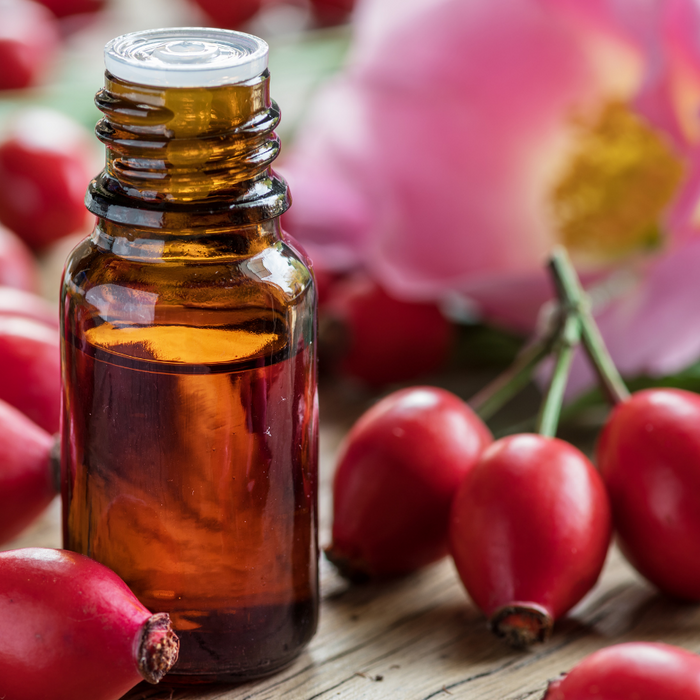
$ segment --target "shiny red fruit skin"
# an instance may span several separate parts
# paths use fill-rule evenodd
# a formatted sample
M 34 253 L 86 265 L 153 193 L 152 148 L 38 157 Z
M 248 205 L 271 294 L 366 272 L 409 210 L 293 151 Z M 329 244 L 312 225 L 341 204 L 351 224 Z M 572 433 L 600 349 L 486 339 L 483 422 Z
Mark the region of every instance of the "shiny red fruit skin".
M 0 285 L 0 317 L 23 317 L 38 321 L 52 327 L 57 328 L 59 324 L 58 309 L 40 296 L 15 288 Z
M 0 676 L 3 694 L 9 700 L 116 700 L 143 679 L 139 672 L 136 657 L 142 626 L 152 615 L 112 571 L 85 556 L 62 550 L 29 548 L 0 552 Z
M 51 468 L 50 454 L 54 442 L 52 437 L 19 411 L 0 399 L 0 545 L 14 538 L 37 517 L 49 504 L 56 494 Z
M 450 522 L 450 549 L 462 582 L 476 605 L 490 618 L 502 606 L 527 603 L 543 607 L 554 621 L 559 618 L 581 599 L 595 584 L 604 563 L 611 536 L 611 515 L 603 483 L 590 461 L 577 449 L 565 441 L 533 434 L 517 434 L 500 439 L 485 450 L 477 464 L 467 475 L 454 499 Z
M 632 642 L 608 647 L 594 653 L 584 659 L 563 679 L 551 683 L 543 700 L 700 700 L 700 656 L 680 648 L 660 643 Z
M 29 292 L 36 292 L 38 288 L 39 273 L 37 264 L 33 255 L 27 246 L 23 243 L 19 237 L 8 229 L 0 225 L 0 285 L 11 287 Z
M 392 297 L 370 278 L 354 277 L 340 281 L 330 293 L 320 314 L 345 326 L 349 342 L 338 366 L 340 372 L 356 378 L 373 387 L 410 380 L 438 369 L 446 362 L 452 345 L 454 329 L 435 304 L 404 301 Z
M 317 22 L 322 26 L 331 26 L 347 22 L 355 5 L 355 0 L 311 0 L 311 7 Z
M 191 0 L 201 8 L 212 21 L 214 26 L 229 29 L 237 29 L 254 16 L 255 16 L 260 9 L 262 4 L 261 0 Z
M 60 355 L 58 330 L 38 321 L 27 318 L 5 316 L 0 316 L 0 398 L 21 411 L 47 432 L 54 433 L 59 430 L 60 400 Z
M 700 395 L 677 389 L 650 389 L 635 393 L 626 401 L 615 407 L 601 433 L 597 449 L 597 463 L 609 493 L 615 526 L 622 551 L 639 572 L 666 594 L 682 599 L 700 601 Z
M 61 115 L 39 110 L 28 113 L 18 121 L 17 125 L 0 145 L 0 222 L 19 236 L 31 248 L 39 250 L 56 240 L 86 227 L 90 216 L 84 205 L 85 192 L 94 173 L 89 150 L 82 138 L 82 128 Z M 45 133 L 53 129 L 52 137 L 47 139 Z
M 492 441 L 490 432 L 477 416 L 461 399 L 445 390 L 428 386 L 406 389 L 392 393 L 367 411 L 351 429 L 342 446 L 334 479 L 333 553 L 347 559 L 351 566 L 371 577 L 389 577 L 410 573 L 447 555 L 447 533 L 449 508 L 456 489 L 475 463 L 484 447 Z
M 35 85 L 41 81 L 59 49 L 59 30 L 55 19 L 51 13 L 39 4 L 30 0 L 15 0 L 0 4 L 0 91 L 24 89 Z
M 50 10 L 56 17 L 61 18 L 77 14 L 92 13 L 102 10 L 106 4 L 106 0 L 36 0 Z

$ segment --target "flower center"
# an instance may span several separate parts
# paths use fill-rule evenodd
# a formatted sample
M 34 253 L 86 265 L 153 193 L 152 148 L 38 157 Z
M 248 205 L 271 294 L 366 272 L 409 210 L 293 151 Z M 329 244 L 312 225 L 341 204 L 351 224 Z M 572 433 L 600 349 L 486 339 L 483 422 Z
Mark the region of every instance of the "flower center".
M 657 247 L 661 242 L 660 222 L 663 211 L 676 192 L 684 173 L 683 163 L 665 139 L 621 102 L 609 102 L 594 121 L 575 120 L 575 146 L 573 154 L 551 193 L 551 202 L 556 226 L 560 240 L 575 256 L 592 261 L 610 260 L 624 256 L 634 251 Z

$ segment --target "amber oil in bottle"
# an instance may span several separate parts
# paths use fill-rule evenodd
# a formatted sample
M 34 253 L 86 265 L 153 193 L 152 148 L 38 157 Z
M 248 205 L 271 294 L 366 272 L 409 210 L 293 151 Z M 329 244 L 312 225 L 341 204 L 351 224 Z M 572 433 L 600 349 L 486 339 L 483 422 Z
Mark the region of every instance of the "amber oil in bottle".
M 181 641 L 180 658 L 170 679 L 186 683 L 242 681 L 271 673 L 292 661 L 315 632 L 318 606 L 316 513 L 317 426 L 315 339 L 315 292 L 307 261 L 281 231 L 279 217 L 290 204 L 286 184 L 269 168 L 280 147 L 274 132 L 280 114 L 269 96 L 266 44 L 253 36 L 221 30 L 173 29 L 137 33 L 113 40 L 106 49 L 106 83 L 96 102 L 104 114 L 95 131 L 107 148 L 106 169 L 92 182 L 85 202 L 98 219 L 92 235 L 76 247 L 67 261 L 62 290 L 62 363 L 63 381 L 62 482 L 64 547 L 94 558 L 117 572 L 150 610 L 169 612 Z

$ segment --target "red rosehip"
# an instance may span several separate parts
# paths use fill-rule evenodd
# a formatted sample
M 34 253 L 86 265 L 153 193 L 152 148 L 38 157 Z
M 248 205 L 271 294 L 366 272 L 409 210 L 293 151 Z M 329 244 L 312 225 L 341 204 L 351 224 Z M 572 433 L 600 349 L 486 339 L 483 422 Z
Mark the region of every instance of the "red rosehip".
M 95 13 L 105 8 L 106 0 L 36 0 L 50 10 L 56 17 L 61 18 L 73 15 Z
M 551 682 L 543 700 L 700 700 L 700 656 L 680 648 L 660 643 L 632 642 L 607 647 L 588 656 L 561 680 Z
M 5 316 L 0 316 L 0 398 L 18 409 L 49 433 L 57 433 L 59 426 L 60 404 L 60 369 L 59 336 L 58 330 L 43 323 L 28 318 Z
M 52 471 L 51 452 L 54 442 L 53 437 L 16 409 L 0 399 L 0 543 L 6 542 L 14 538 L 37 517 L 46 508 L 57 493 Z
M 59 323 L 58 310 L 54 305 L 50 304 L 43 298 L 37 295 L 7 286 L 0 286 L 0 317 L 18 317 L 29 318 L 57 328 Z
M 336 365 L 340 372 L 374 386 L 410 380 L 436 370 L 446 362 L 452 344 L 454 329 L 435 304 L 403 301 L 390 296 L 370 278 L 357 276 L 340 281 L 331 290 L 321 312 L 319 332 L 321 363 L 325 359 Z
M 262 0 L 192 0 L 195 4 L 199 6 L 211 20 L 214 26 L 230 29 L 237 29 L 257 14 L 260 9 L 262 4 Z
M 326 303 L 333 293 L 333 289 L 345 278 L 341 273 L 336 273 L 319 267 L 314 265 L 313 271 L 316 284 L 316 289 L 319 308 L 324 307 Z
M 610 496 L 611 507 L 621 549 L 635 568 L 667 595 L 700 602 L 700 395 L 676 389 L 651 389 L 635 393 L 612 411 L 600 436 L 597 452 L 598 465 Z
M 0 285 L 35 293 L 38 287 L 39 273 L 36 261 L 32 253 L 19 237 L 0 224 Z
M 116 574 L 100 564 L 80 554 L 60 550 L 30 548 L 0 552 L 0 676 L 3 696 L 10 700 L 117 700 L 143 679 L 156 684 L 177 660 L 179 641 L 173 631 L 167 613 L 151 615 Z
M 311 0 L 312 11 L 317 22 L 322 26 L 331 26 L 343 23 L 348 21 L 355 4 L 355 0 Z
M 51 65 L 59 47 L 59 30 L 55 19 L 51 13 L 42 6 L 31 0 L 0 0 L 0 90 L 24 89 L 40 82 Z
M 546 638 L 554 621 L 563 615 L 589 591 L 597 580 L 605 560 L 611 534 L 611 520 L 608 500 L 602 480 L 588 459 L 573 446 L 559 439 L 521 433 L 498 440 L 486 449 L 475 466 L 466 476 L 453 501 L 450 526 L 450 547 L 459 575 L 473 601 L 489 617 L 493 631 L 518 647 Z
M 82 127 L 60 113 L 43 109 L 31 109 L 17 115 L 14 125 L 0 145 L 0 222 L 12 230 L 34 249 L 40 249 L 62 237 L 87 227 L 91 217 L 84 205 L 85 192 L 94 172 L 91 142 L 87 133 Z
M 431 387 L 416 387 L 392 393 L 368 410 L 351 429 L 342 447 L 334 479 L 333 498 L 334 507 L 333 543 L 326 553 L 349 578 L 386 577 L 407 574 L 441 558 L 448 553 L 448 524 L 450 504 L 461 481 L 475 463 L 484 447 L 492 441 L 491 433 L 466 403 L 448 391 Z

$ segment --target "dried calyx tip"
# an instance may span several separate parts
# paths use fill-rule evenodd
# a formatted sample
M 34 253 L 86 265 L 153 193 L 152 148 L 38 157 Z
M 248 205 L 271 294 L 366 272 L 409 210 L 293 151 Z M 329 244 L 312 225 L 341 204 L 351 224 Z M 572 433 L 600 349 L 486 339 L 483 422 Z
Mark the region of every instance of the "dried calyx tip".
M 553 625 L 553 619 L 544 608 L 538 605 L 529 603 L 516 603 L 500 607 L 489 619 L 491 629 L 497 636 L 505 638 L 510 645 L 517 648 L 523 648 L 539 642 L 543 642 L 550 636 Z
M 169 615 L 165 613 L 159 613 L 150 617 L 145 624 L 138 653 L 138 662 L 139 670 L 144 679 L 150 683 L 155 684 L 159 682 L 173 666 L 177 662 L 180 644 L 179 639 L 172 628 Z

